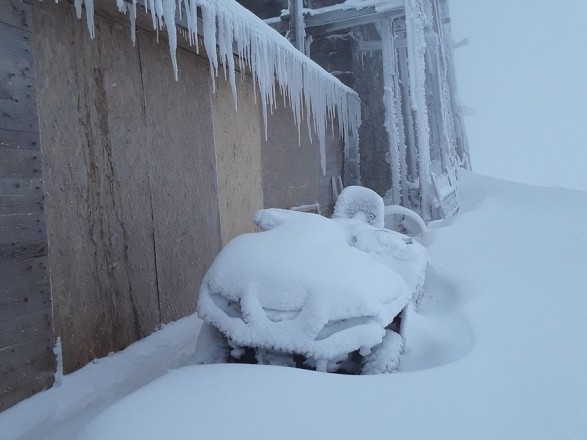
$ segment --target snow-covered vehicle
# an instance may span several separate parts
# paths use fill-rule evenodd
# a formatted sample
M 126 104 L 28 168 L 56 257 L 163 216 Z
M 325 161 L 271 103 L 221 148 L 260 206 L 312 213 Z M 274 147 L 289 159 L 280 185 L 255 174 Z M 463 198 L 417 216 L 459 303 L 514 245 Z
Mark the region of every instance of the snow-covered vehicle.
M 315 214 L 278 209 L 259 210 L 253 220 L 264 232 L 239 235 L 221 251 L 203 280 L 199 293 L 198 312 L 204 323 L 198 342 L 197 356 L 200 363 L 221 362 L 243 359 L 256 363 L 314 368 L 319 371 L 344 371 L 352 373 L 377 373 L 395 371 L 404 343 L 395 319 L 421 287 L 426 262 L 426 252 L 419 244 L 407 236 L 382 228 L 383 216 L 382 206 L 366 204 L 342 207 L 346 195 L 342 192 L 332 220 Z M 362 188 L 348 200 L 364 193 Z

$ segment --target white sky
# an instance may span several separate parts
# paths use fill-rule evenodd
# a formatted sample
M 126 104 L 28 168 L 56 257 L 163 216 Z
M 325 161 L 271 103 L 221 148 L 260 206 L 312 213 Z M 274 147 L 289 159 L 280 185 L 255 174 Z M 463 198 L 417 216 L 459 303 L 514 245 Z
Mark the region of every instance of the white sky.
M 517 181 L 548 186 L 554 185 L 587 190 L 587 0 L 561 0 L 557 1 L 533 0 L 448 0 L 451 9 L 453 38 L 456 42 L 464 38 L 470 39 L 469 45 L 454 50 L 460 98 L 464 105 L 475 112 L 465 119 L 471 152 L 473 169 L 477 172 Z

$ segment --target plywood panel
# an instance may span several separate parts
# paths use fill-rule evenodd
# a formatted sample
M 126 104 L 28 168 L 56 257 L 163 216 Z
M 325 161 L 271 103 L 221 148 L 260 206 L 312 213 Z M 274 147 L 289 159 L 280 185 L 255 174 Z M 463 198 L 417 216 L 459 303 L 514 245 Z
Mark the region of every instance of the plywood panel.
M 36 132 L 19 131 L 0 129 L 0 148 L 7 149 L 36 150 L 40 151 L 39 134 Z
M 41 141 L 46 179 L 46 199 L 49 234 L 51 238 L 50 258 L 56 329 L 62 338 L 65 372 L 75 370 L 94 358 L 122 349 L 135 340 L 150 333 L 160 322 L 158 305 L 148 168 L 148 156 L 139 54 L 128 38 L 129 29 L 96 16 L 96 40 L 90 40 L 84 23 L 75 18 L 73 7 L 67 3 L 34 3 L 35 42 L 42 135 Z
M 31 5 L 19 0 L 2 0 L 0 3 L 0 23 L 6 24 L 21 29 L 28 31 L 32 31 L 32 14 Z
M 35 81 L 33 77 L 27 77 L 12 73 L 6 72 L 0 70 L 0 129 L 18 130 L 32 132 L 38 132 L 38 118 L 36 102 L 35 85 Z
M 312 144 L 307 131 L 305 121 L 302 125 L 300 141 L 297 128 L 294 124 L 292 111 L 283 105 L 283 100 L 279 97 L 276 99 L 278 106 L 269 117 L 268 124 L 268 138 L 264 141 L 262 149 L 264 201 L 265 207 L 289 208 L 293 206 L 316 203 L 318 199 L 318 194 L 320 166 L 318 148 L 317 144 Z
M 322 214 L 329 215 L 333 204 L 330 188 L 331 177 L 342 175 L 342 154 L 343 148 L 336 128 L 333 137 L 331 127 L 327 129 L 326 151 L 327 161 L 326 173 L 324 176 L 320 164 L 319 147 L 315 134 L 312 142 L 308 134 L 306 122 L 302 122 L 301 131 L 301 139 L 298 138 L 298 130 L 294 123 L 293 114 L 289 108 L 282 105 L 283 99 L 277 98 L 278 107 L 269 118 L 268 125 L 268 138 L 263 144 L 262 152 L 264 200 L 265 207 L 289 208 L 295 206 L 320 202 Z
M 145 96 L 149 144 L 150 168 L 158 279 L 161 312 L 163 322 L 172 321 L 195 311 L 197 293 L 202 278 L 220 248 L 220 234 L 211 95 L 207 61 L 182 49 L 178 50 L 179 82 L 174 81 L 166 45 L 157 43 L 151 34 L 139 32 L 139 40 Z
M 0 247 L 0 412 L 33 394 L 52 385 L 55 368 L 55 358 L 52 351 L 53 343 L 50 291 L 48 281 L 47 256 L 36 256 L 41 253 L 37 245 L 37 252 L 24 253 L 2 252 L 3 246 Z M 43 242 L 44 248 L 46 252 L 46 242 Z
M 42 165 L 38 129 L 38 116 L 31 39 L 32 35 L 31 6 L 16 0 L 0 0 L 0 412 L 52 384 L 55 370 L 55 358 L 52 351 L 54 340 L 53 335 L 47 249 L 46 220 L 44 210 L 42 182 Z
M 256 230 L 251 219 L 254 212 L 263 207 L 261 149 L 262 130 L 259 105 L 255 101 L 253 84 L 251 77 L 245 77 L 244 81 L 238 83 L 238 111 L 236 111 L 230 85 L 221 79 L 218 84 L 217 93 L 213 96 L 214 114 L 214 127 L 218 180 L 220 220 L 223 245 L 239 234 Z
M 37 197 L 23 196 L 10 196 L 0 195 L 0 211 L 5 215 L 10 215 L 27 213 L 35 211 L 43 211 L 43 195 L 39 194 Z
M 42 170 L 42 159 L 39 151 L 31 150 L 7 149 L 0 147 L 0 176 L 4 177 L 21 178 L 40 178 Z
M 48 255 L 48 247 L 46 238 L 44 236 L 43 238 L 35 241 L 10 243 L 0 244 L 0 259 L 5 260 L 20 260 Z M 2 300 L 0 297 L 0 303 Z
M 7 196 L 9 195 L 14 196 L 27 196 L 36 197 L 43 194 L 42 181 L 40 178 L 34 179 L 6 177 L 0 177 L 0 194 Z
M 0 411 L 18 403 L 22 400 L 35 394 L 51 386 L 54 380 L 54 364 L 44 352 L 45 356 L 38 356 L 34 362 L 29 362 L 22 366 L 1 371 L 4 386 L 0 392 Z M 51 350 L 43 350 L 48 352 L 52 357 Z
M 46 222 L 44 212 L 40 211 L 35 213 L 30 213 L 11 215 L 0 215 L 0 244 L 19 243 L 26 243 L 46 239 Z
M 4 23 L 0 19 L 0 40 L 3 44 L 0 44 L 0 71 L 11 75 L 15 75 L 27 77 L 35 77 L 31 44 L 31 31 L 22 29 Z

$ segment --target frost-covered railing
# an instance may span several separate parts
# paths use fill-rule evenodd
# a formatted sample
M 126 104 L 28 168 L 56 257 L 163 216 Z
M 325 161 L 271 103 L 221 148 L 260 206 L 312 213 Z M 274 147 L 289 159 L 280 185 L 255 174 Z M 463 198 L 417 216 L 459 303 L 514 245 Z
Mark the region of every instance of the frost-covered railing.
M 167 29 L 171 58 L 176 78 L 178 74 L 176 55 L 178 40 L 177 25 L 181 24 L 189 42 L 199 50 L 198 34 L 202 35 L 214 84 L 219 72 L 219 65 L 222 64 L 225 77 L 230 83 L 237 106 L 235 54 L 240 72 L 250 70 L 261 97 L 263 117 L 266 133 L 268 113 L 275 107 L 277 98 L 277 87 L 293 111 L 295 122 L 299 130 L 302 119 L 306 119 L 310 136 L 315 131 L 319 142 L 322 168 L 324 173 L 326 164 L 325 143 L 327 125 L 337 119 L 339 134 L 346 147 L 346 153 L 358 140 L 358 128 L 361 122 L 360 101 L 357 94 L 293 47 L 287 40 L 252 13 L 234 0 L 133 0 L 129 2 L 116 0 L 119 12 L 128 13 L 131 24 L 131 37 L 134 42 L 136 29 L 137 6 L 143 6 L 152 18 L 153 30 Z M 82 17 L 82 3 L 86 9 L 86 18 L 90 35 L 94 37 L 94 0 L 75 0 L 78 17 Z M 198 24 L 198 8 L 201 13 L 201 30 Z

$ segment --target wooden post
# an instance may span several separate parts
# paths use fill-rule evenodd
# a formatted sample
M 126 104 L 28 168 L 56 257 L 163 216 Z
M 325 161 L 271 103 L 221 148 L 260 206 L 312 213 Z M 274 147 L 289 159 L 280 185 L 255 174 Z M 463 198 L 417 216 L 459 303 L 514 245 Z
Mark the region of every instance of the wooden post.
M 390 163 L 392 204 L 401 204 L 402 181 L 401 177 L 402 169 L 405 169 L 405 162 L 400 161 L 401 141 L 400 130 L 403 131 L 403 127 L 399 127 L 398 114 L 398 104 L 396 84 L 396 51 L 394 43 L 393 21 L 389 18 L 383 20 L 378 24 L 378 28 L 382 43 L 383 75 L 383 86 L 384 90 L 383 97 L 386 114 L 385 119 L 385 126 L 388 136 L 388 147 Z
M 289 0 L 290 16 L 289 30 L 290 40 L 293 44 L 300 52 L 305 53 L 305 28 L 303 12 L 303 0 Z

